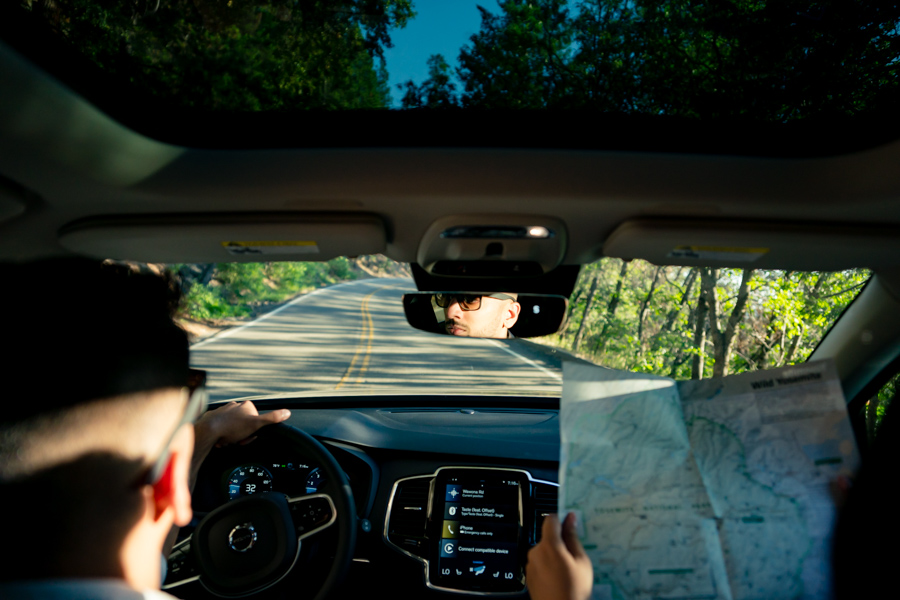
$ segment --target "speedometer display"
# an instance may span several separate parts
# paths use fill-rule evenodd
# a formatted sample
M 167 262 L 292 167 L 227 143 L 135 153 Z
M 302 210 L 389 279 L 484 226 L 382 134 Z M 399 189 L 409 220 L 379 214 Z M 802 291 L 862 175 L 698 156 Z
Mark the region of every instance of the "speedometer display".
M 323 484 L 324 482 L 324 476 L 319 468 L 314 468 L 308 475 L 306 479 L 306 493 L 309 494 L 316 493 Z
M 228 489 L 229 499 L 234 499 L 250 495 L 267 491 L 272 491 L 273 487 L 273 478 L 271 473 L 263 467 L 256 465 L 248 465 L 235 468 L 231 473 L 228 480 Z
M 245 463 L 235 461 L 222 470 L 221 480 L 225 498 L 232 500 L 265 492 L 279 492 L 292 498 L 318 492 L 325 483 L 324 473 L 315 465 L 298 462 L 276 462 L 258 458 L 253 462 L 245 457 Z

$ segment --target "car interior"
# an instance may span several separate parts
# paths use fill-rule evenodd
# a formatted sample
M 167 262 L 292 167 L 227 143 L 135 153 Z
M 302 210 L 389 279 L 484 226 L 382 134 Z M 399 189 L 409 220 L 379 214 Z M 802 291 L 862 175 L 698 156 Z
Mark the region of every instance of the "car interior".
M 900 129 L 894 103 L 857 117 L 760 124 L 731 119 L 687 119 L 558 110 L 480 111 L 394 110 L 259 112 L 209 112 L 172 105 L 118 82 L 20 14 L 17 2 L 0 11 L 0 258 L 6 262 L 67 255 L 162 264 L 313 260 L 379 254 L 412 266 L 407 312 L 417 293 L 522 293 L 569 299 L 581 268 L 606 256 L 655 264 L 741 268 L 752 254 L 753 268 L 798 271 L 872 270 L 873 276 L 808 359 L 834 361 L 864 460 L 868 446 L 859 416 L 865 403 L 900 367 Z M 527 552 L 539 539 L 543 516 L 556 511 L 560 453 L 559 393 L 508 395 L 493 388 L 466 393 L 434 386 L 427 390 L 285 394 L 253 398 L 260 410 L 291 408 L 290 427 L 274 428 L 252 444 L 215 451 L 203 466 L 193 500 L 199 526 L 173 549 L 164 590 L 180 597 L 358 597 L 384 589 L 393 598 L 527 595 L 524 567 Z M 436 514 L 456 508 L 436 491 L 477 480 L 494 490 L 498 522 L 504 510 L 517 510 L 519 530 L 503 556 L 490 557 L 494 578 L 458 577 L 438 564 L 448 556 Z M 266 559 L 250 564 L 239 555 L 217 556 L 215 522 L 199 524 L 206 514 L 239 519 L 249 491 L 279 491 L 285 500 L 271 519 L 289 524 Z M 557 301 L 534 335 L 558 330 L 566 303 Z M 731 248 L 727 256 L 673 251 L 680 248 Z

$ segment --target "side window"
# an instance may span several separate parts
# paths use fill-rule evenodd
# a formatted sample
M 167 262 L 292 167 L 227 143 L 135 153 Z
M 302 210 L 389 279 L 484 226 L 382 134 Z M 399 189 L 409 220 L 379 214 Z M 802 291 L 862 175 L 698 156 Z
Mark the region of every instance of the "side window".
M 860 416 L 864 419 L 867 445 L 871 447 L 878 434 L 885 411 L 893 399 L 900 381 L 900 372 L 893 376 L 874 394 L 865 403 L 862 408 L 862 413 Z
M 626 262 L 616 258 L 604 258 L 583 268 L 570 299 L 568 321 L 564 331 L 538 341 L 561 348 L 592 362 L 612 368 L 651 373 L 679 379 L 701 379 L 803 363 L 842 312 L 864 287 L 871 273 L 861 269 L 832 272 L 811 272 L 672 266 L 660 266 L 638 259 Z

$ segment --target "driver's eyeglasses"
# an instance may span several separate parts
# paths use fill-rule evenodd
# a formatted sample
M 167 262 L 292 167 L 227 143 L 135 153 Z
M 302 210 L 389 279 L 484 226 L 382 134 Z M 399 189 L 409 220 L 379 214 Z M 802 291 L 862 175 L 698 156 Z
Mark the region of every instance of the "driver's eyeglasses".
M 438 307 L 443 308 L 449 308 L 455 301 L 463 311 L 475 311 L 480 309 L 482 297 L 489 297 L 504 300 L 514 300 L 513 296 L 501 293 L 486 294 L 482 295 L 468 294 L 443 294 L 439 293 L 434 295 L 434 300 Z
M 208 406 L 208 393 L 205 386 L 206 380 L 206 372 L 198 369 L 189 369 L 187 386 L 181 389 L 186 398 L 186 405 L 185 412 L 167 440 L 160 453 L 147 475 L 144 483 L 150 485 L 157 483 L 165 470 L 170 455 L 169 448 L 178 431 L 186 424 L 193 423 L 205 412 Z

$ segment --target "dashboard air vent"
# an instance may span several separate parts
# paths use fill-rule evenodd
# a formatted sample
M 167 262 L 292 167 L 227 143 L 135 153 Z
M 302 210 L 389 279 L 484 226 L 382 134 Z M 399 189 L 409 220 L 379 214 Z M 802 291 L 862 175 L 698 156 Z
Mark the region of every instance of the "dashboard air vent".
M 534 521 L 533 541 L 535 544 L 540 541 L 543 522 L 546 515 L 557 512 L 558 498 L 558 486 L 552 484 L 535 482 L 534 487 Z
M 424 551 L 423 546 L 427 521 L 429 488 L 432 478 L 429 476 L 398 481 L 391 503 L 390 511 L 388 515 L 387 536 L 388 541 L 404 551 L 420 556 Z

